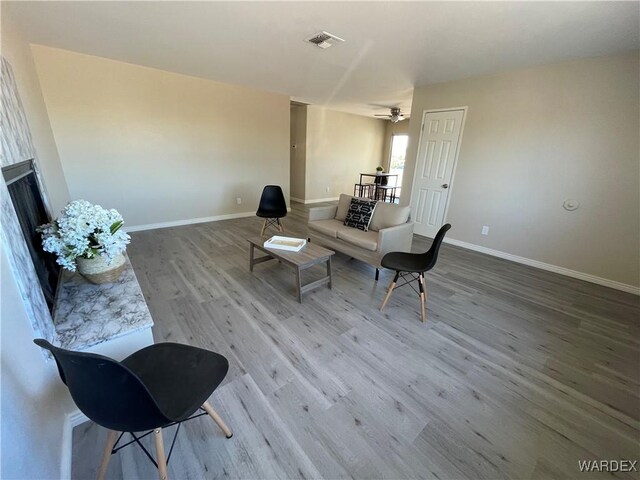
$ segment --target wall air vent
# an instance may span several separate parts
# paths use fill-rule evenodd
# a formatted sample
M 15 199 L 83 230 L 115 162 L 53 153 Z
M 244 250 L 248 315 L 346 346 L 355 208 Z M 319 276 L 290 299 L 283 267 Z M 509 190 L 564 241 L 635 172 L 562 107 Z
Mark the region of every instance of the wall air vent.
M 330 47 L 336 42 L 345 42 L 342 38 L 336 36 L 325 31 L 323 31 L 306 39 L 306 41 L 315 45 L 320 48 L 325 49 Z

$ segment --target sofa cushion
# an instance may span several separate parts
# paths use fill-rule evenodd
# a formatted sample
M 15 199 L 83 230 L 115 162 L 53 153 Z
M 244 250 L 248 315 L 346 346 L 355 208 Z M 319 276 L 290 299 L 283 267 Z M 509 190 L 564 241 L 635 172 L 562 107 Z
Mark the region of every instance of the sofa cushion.
M 344 222 L 347 213 L 352 199 L 355 197 L 345 194 L 340 194 L 337 210 L 335 215 L 335 219 Z
M 402 206 L 389 203 L 379 202 L 375 209 L 369 228 L 370 230 L 377 231 L 386 228 L 403 224 L 408 221 L 410 214 L 410 206 Z
M 341 229 L 346 229 L 342 222 L 335 219 L 329 219 L 327 220 L 320 220 L 312 221 L 308 223 L 308 228 L 323 234 L 334 238 L 338 238 L 338 231 Z
M 361 198 L 352 198 L 344 223 L 345 226 L 353 227 L 364 231 L 368 231 L 375 208 L 378 202 L 374 200 L 370 200 Z
M 361 248 L 372 251 L 376 251 L 378 246 L 378 232 L 368 231 L 367 232 L 354 228 L 346 227 L 348 228 L 343 228 L 338 231 L 338 239 L 342 240 Z

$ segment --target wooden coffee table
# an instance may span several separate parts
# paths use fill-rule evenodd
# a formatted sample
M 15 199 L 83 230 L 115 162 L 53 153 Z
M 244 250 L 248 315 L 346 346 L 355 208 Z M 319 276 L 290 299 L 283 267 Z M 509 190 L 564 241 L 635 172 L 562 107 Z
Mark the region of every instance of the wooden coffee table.
M 336 253 L 334 252 L 315 244 L 307 243 L 299 252 L 295 252 L 278 249 L 265 248 L 264 245 L 265 238 L 256 237 L 248 239 L 250 246 L 250 252 L 249 267 L 252 272 L 254 265 L 270 260 L 276 259 L 287 265 L 292 266 L 296 273 L 297 296 L 299 302 L 302 303 L 302 294 L 323 285 L 327 284 L 330 290 L 332 286 L 331 257 Z M 326 276 L 303 286 L 301 282 L 301 272 L 311 267 L 326 262 Z M 255 258 L 255 248 L 267 254 L 265 256 Z

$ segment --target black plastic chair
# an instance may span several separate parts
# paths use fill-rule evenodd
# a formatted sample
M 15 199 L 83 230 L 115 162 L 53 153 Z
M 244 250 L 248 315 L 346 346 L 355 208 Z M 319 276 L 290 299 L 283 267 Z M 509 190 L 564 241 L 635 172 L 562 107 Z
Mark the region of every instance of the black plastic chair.
M 382 258 L 381 263 L 382 267 L 397 271 L 389 287 L 385 298 L 380 308 L 381 312 L 391 296 L 394 289 L 407 285 L 409 285 L 419 294 L 421 301 L 421 316 L 422 322 L 426 322 L 426 295 L 424 273 L 432 269 L 435 265 L 438 257 L 438 253 L 444 237 L 447 231 L 451 228 L 451 224 L 445 224 L 438 231 L 429 250 L 425 253 L 417 254 L 402 252 L 392 252 L 388 253 Z M 419 291 L 414 288 L 411 282 L 418 279 Z M 405 282 L 397 287 L 395 286 L 400 276 Z M 405 277 L 411 277 L 409 280 Z
M 268 185 L 264 187 L 256 215 L 264 219 L 261 235 L 262 236 L 267 227 L 271 225 L 276 227 L 279 231 L 284 233 L 284 227 L 280 219 L 287 215 L 287 207 L 283 192 L 280 186 L 276 185 Z
M 61 379 L 66 384 L 75 403 L 86 416 L 97 424 L 109 429 L 107 443 L 97 477 L 104 478 L 111 454 L 136 442 L 158 469 L 160 480 L 167 480 L 167 466 L 181 423 L 208 414 L 222 430 L 227 438 L 231 438 L 233 434 L 207 400 L 226 376 L 229 366 L 227 359 L 223 356 L 207 350 L 175 343 L 158 343 L 139 350 L 120 362 L 98 354 L 70 351 L 56 347 L 43 339 L 37 339 L 33 342 L 52 353 L 56 361 Z M 162 428 L 178 425 L 167 457 L 165 457 Z M 154 433 L 156 452 L 155 460 L 139 440 Z M 130 433 L 134 440 L 117 447 L 125 432 Z

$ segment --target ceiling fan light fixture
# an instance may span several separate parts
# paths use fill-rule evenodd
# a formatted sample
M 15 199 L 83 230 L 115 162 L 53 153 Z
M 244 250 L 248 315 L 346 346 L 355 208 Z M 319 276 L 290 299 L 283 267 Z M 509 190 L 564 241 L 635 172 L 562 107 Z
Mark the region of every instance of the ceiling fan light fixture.
M 387 117 L 392 123 L 396 123 L 405 119 L 404 115 L 401 113 L 401 109 L 397 107 L 394 107 L 390 108 L 390 114 L 384 115 L 380 114 L 376 114 L 373 116 L 380 117 Z
M 405 119 L 402 113 L 400 113 L 399 109 L 395 110 L 394 108 L 391 113 L 390 120 L 392 123 L 396 123 Z

